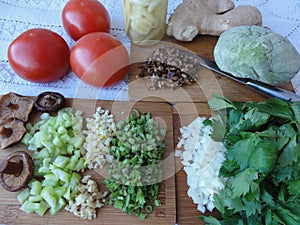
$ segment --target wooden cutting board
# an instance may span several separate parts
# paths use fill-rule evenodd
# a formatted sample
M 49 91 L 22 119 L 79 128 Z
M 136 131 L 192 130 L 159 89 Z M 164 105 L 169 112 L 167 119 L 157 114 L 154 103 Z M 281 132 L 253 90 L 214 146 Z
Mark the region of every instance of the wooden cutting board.
M 155 224 L 168 225 L 176 223 L 176 205 L 175 182 L 175 169 L 173 149 L 174 149 L 173 140 L 173 133 L 172 110 L 169 104 L 165 103 L 158 103 L 154 104 L 147 102 L 123 102 L 101 101 L 81 99 L 68 99 L 66 104 L 84 112 L 84 117 L 92 117 L 96 107 L 100 106 L 105 109 L 110 109 L 116 120 L 125 119 L 130 112 L 134 109 L 144 112 L 151 112 L 152 115 L 162 126 L 167 128 L 167 133 L 165 139 L 166 148 L 163 158 L 164 180 L 160 186 L 159 197 L 162 203 L 162 207 L 154 207 L 154 211 L 144 220 L 125 214 L 118 210 L 110 206 L 105 206 L 97 211 L 97 218 L 91 221 L 81 219 L 75 216 L 71 213 L 64 210 L 53 216 L 48 213 L 41 217 L 36 214 L 27 214 L 19 210 L 20 205 L 16 198 L 17 193 L 9 192 L 0 187 L 0 224 L 9 224 L 18 225 L 29 224 L 33 225 L 48 224 L 54 225 L 69 224 L 114 224 Z M 5 150 L 0 151 L 0 160 L 4 159 L 6 155 L 16 150 L 26 150 L 24 145 L 20 144 Z M 101 190 L 105 190 L 103 183 L 104 177 L 100 176 L 98 171 L 88 171 L 101 187 Z M 33 112 L 30 119 L 32 121 L 39 121 L 39 113 Z
M 150 53 L 162 46 L 168 45 L 172 45 L 176 47 L 182 47 L 211 60 L 214 60 L 213 51 L 219 37 L 198 35 L 192 42 L 180 42 L 171 37 L 166 36 L 163 41 L 154 46 L 146 47 L 136 46 L 138 45 L 132 45 L 131 50 L 131 62 L 129 80 L 129 99 L 135 101 L 139 100 L 148 101 L 165 101 L 173 103 L 182 102 L 206 102 L 210 99 L 212 94 L 216 94 L 230 98 L 231 100 L 242 101 L 262 101 L 266 98 L 262 96 L 254 91 L 249 89 L 243 85 L 204 68 L 200 69 L 197 74 L 198 80 L 196 83 L 175 90 L 169 89 L 161 89 L 153 91 L 149 91 L 149 84 L 147 80 L 135 77 L 141 72 L 137 65 L 139 64 L 148 58 Z M 292 85 L 288 83 L 280 87 L 290 90 L 293 90 Z

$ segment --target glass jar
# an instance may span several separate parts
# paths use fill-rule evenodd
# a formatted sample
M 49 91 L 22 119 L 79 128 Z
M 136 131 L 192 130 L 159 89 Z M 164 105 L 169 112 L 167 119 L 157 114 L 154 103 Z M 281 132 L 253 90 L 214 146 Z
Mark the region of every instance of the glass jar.
M 154 44 L 163 38 L 165 34 L 166 26 L 166 16 L 168 4 L 168 0 L 123 0 L 124 13 L 125 19 L 125 29 L 127 35 L 134 44 L 141 45 L 150 45 Z

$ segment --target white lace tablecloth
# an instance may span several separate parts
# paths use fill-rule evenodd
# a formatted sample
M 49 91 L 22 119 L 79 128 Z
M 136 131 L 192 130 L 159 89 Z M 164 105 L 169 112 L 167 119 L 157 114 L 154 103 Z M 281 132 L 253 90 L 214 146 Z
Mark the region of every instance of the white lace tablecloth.
M 11 91 L 24 95 L 36 95 L 43 91 L 57 91 L 63 94 L 67 97 L 90 98 L 94 98 L 109 100 L 128 100 L 128 78 L 118 84 L 108 88 L 99 89 L 83 84 L 72 72 L 55 82 L 44 84 L 39 84 L 26 81 L 18 77 L 9 66 L 7 58 L 7 49 L 10 43 L 20 34 L 30 28 L 40 27 L 49 29 L 58 33 L 65 39 L 71 48 L 74 43 L 63 29 L 61 19 L 61 11 L 68 0 L 0 0 L 0 94 L 5 94 Z M 287 0 L 283 1 L 273 0 L 233 0 L 238 5 L 253 5 L 259 8 L 263 16 L 263 25 L 288 38 L 300 53 L 300 0 Z M 100 0 L 110 13 L 112 25 L 110 33 L 119 39 L 129 48 L 130 42 L 125 34 L 123 16 L 122 1 Z M 169 0 L 168 16 L 173 12 L 175 8 L 183 0 Z M 292 81 L 297 93 L 300 94 L 300 72 Z

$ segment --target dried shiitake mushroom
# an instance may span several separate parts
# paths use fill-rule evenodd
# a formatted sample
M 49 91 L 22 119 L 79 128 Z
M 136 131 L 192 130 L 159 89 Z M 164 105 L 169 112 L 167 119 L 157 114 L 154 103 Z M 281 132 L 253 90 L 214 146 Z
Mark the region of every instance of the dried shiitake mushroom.
M 5 121 L 9 118 L 15 118 L 24 122 L 28 121 L 28 117 L 33 107 L 34 101 L 31 97 L 21 96 L 17 94 L 11 92 L 9 93 L 1 96 L 0 99 L 0 123 L 6 122 Z
M 23 122 L 17 119 L 13 118 L 9 118 L 9 119 L 4 122 L 4 123 L 0 125 L 0 135 L 1 149 L 5 149 L 15 143 L 19 142 L 23 136 L 26 132 L 26 129 Z
M 0 97 L 0 133 L 1 149 L 4 149 L 21 140 L 26 131 L 24 126 L 24 122 L 27 122 L 30 114 L 33 108 L 34 100 L 30 97 L 21 96 L 17 94 L 11 92 L 7 94 Z
M 35 108 L 40 111 L 43 112 L 55 112 L 65 106 L 65 99 L 63 95 L 57 92 L 53 92 L 47 91 L 49 92 L 44 92 L 38 95 L 34 103 Z
M 4 161 L 0 163 L 0 183 L 2 187 L 9 191 L 14 192 L 26 187 L 32 178 L 34 170 L 34 164 L 32 159 L 30 155 L 24 151 L 17 151 L 8 155 Z

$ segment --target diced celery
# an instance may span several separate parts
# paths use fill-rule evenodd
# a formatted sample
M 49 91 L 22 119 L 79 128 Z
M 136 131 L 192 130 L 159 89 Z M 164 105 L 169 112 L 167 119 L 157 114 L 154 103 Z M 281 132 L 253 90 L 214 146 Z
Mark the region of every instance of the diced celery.
M 71 118 L 68 119 L 67 117 L 63 119 L 65 119 L 65 120 L 63 124 L 63 126 L 67 127 L 71 127 L 73 125 L 72 120 Z
M 50 166 L 51 158 L 44 158 L 43 161 L 43 166 L 48 167 Z
M 84 170 L 86 167 L 86 162 L 84 158 L 79 158 L 77 162 L 76 166 L 74 170 L 78 172 Z
M 67 147 L 67 153 L 69 154 L 73 154 L 74 148 L 75 147 L 71 144 L 68 144 Z
M 17 196 L 17 198 L 18 202 L 22 204 L 29 198 L 30 194 L 30 189 L 28 188 L 26 188 L 20 192 Z
M 48 135 L 46 131 L 44 130 L 40 130 L 39 132 L 35 133 L 33 137 L 28 141 L 28 144 L 31 146 L 33 146 L 38 149 L 39 148 L 43 147 L 42 141 L 46 140 L 48 137 Z
M 50 173 L 50 169 L 49 168 L 51 160 L 51 158 L 44 158 L 43 161 L 42 165 L 38 170 L 39 173 L 41 174 L 45 174 Z
M 70 197 L 72 201 L 75 197 L 75 196 L 79 194 L 79 189 L 77 184 L 76 186 L 72 187 L 71 190 L 71 196 Z
M 46 186 L 42 188 L 41 194 L 42 198 L 46 201 L 51 208 L 57 207 L 56 206 L 56 205 L 58 201 L 58 197 L 54 190 L 54 188 L 50 186 Z
M 31 134 L 27 132 L 26 134 L 25 132 L 25 134 L 21 140 L 21 144 L 22 142 L 23 144 L 28 145 L 29 141 L 32 137 L 32 135 Z
M 35 212 L 39 215 L 42 216 L 44 215 L 49 207 L 49 206 L 46 201 L 42 200 L 41 200 L 39 204 L 39 207 L 33 211 Z
M 46 112 L 42 113 L 40 117 L 42 119 L 40 120 L 48 121 L 46 120 L 50 119 L 50 114 Z
M 65 193 L 63 195 L 64 198 L 69 201 L 72 200 L 71 197 L 71 187 L 69 184 L 66 188 Z
M 83 145 L 84 141 L 84 137 L 81 133 L 79 136 L 79 134 L 75 136 L 75 140 L 77 140 L 73 143 L 75 148 L 79 148 Z
M 58 187 L 54 187 L 56 188 L 54 189 L 56 194 L 61 197 L 63 196 L 66 191 L 66 187 L 64 186 L 56 186 Z
M 23 212 L 30 214 L 28 213 L 33 213 L 35 209 L 34 203 L 31 202 L 27 200 L 21 205 L 20 210 L 25 211 Z
M 50 165 L 50 171 L 54 174 L 55 174 L 58 179 L 63 181 L 67 183 L 69 183 L 71 178 L 71 174 L 58 167 L 54 165 Z
M 50 213 L 54 215 L 66 206 L 66 201 L 74 199 L 79 192 L 78 185 L 82 176 L 74 171 L 81 171 L 86 167 L 86 163 L 81 153 L 83 149 L 84 136 L 82 133 L 82 125 L 83 123 L 82 112 L 78 111 L 73 115 L 73 108 L 64 108 L 58 111 L 58 115 L 54 117 L 47 113 L 42 114 L 41 119 L 38 123 L 27 125 L 27 133 L 24 137 L 24 142 L 30 150 L 35 150 L 33 156 L 36 169 L 35 174 L 41 178 L 41 182 L 34 179 L 29 183 L 29 188 L 20 193 L 18 199 L 22 205 L 22 210 L 28 213 L 35 212 L 42 216 L 50 207 Z
M 27 199 L 31 202 L 36 202 L 34 203 L 39 202 L 42 200 L 42 197 L 39 195 L 33 195 L 31 196 Z
M 60 117 L 60 113 L 58 113 L 58 117 L 57 115 L 54 127 L 57 128 L 61 126 L 63 126 L 64 120 L 64 119 L 61 115 Z
M 83 112 L 81 110 L 77 110 L 75 113 L 75 117 L 78 118 L 82 118 L 82 116 Z
M 40 127 L 47 122 L 45 121 L 47 120 L 42 120 L 34 124 L 31 130 L 31 132 L 34 132 L 32 134 L 36 133 L 36 131 L 40 130 Z
M 83 122 L 79 121 L 75 123 L 73 127 L 74 133 L 80 134 L 82 131 L 82 123 Z
M 32 183 L 38 179 L 32 178 L 28 184 L 28 187 L 31 188 L 32 187 Z
M 50 172 L 43 177 L 47 180 L 53 180 L 58 181 L 59 179 L 58 178 L 54 173 Z
M 76 150 L 75 152 L 74 150 L 74 156 L 76 156 L 78 158 L 82 157 L 81 156 L 81 151 L 80 150 Z
M 42 160 L 40 159 L 35 159 L 33 160 L 34 162 L 34 176 L 37 176 L 38 177 L 43 175 L 38 172 L 38 171 L 41 166 L 42 168 Z
M 69 157 L 60 155 L 58 156 L 57 156 L 53 163 L 54 165 L 61 168 L 65 168 L 65 166 L 69 163 L 70 159 Z
M 54 127 L 56 120 L 56 118 L 54 117 L 49 117 L 49 119 L 44 121 L 44 123 L 40 125 L 39 129 L 42 130 L 48 131 L 48 127 L 51 126 L 55 128 L 55 125 Z
M 57 136 L 55 136 L 52 141 L 53 144 L 59 147 L 63 147 L 64 145 L 63 141 Z
M 27 122 L 25 126 L 27 131 L 29 134 L 30 132 L 33 128 L 33 127 L 32 123 L 28 122 L 28 124 Z
M 73 187 L 79 183 L 81 179 L 81 175 L 79 173 L 73 172 L 71 178 L 69 185 L 72 187 Z
M 57 133 L 61 135 L 66 134 L 68 133 L 67 129 L 65 127 L 61 126 L 59 126 L 57 130 Z
M 51 215 L 55 215 L 60 211 L 66 206 L 66 202 L 64 198 L 59 198 L 57 204 L 53 207 L 50 208 L 50 213 Z
M 59 180 L 45 179 L 44 181 L 43 179 L 42 186 L 57 186 L 59 182 Z
M 39 151 L 35 151 L 34 154 L 34 158 L 38 159 L 42 159 L 50 157 L 50 156 L 49 152 L 47 148 L 43 148 Z
M 49 173 L 45 175 L 44 178 L 45 178 L 42 183 L 42 186 L 57 186 L 59 181 L 59 180 L 56 175 L 52 173 Z
M 40 176 L 42 176 L 50 172 L 49 168 L 47 167 L 43 167 L 43 166 L 39 168 L 38 169 L 36 174 L 35 172 L 35 175 Z
M 67 166 L 66 164 L 66 168 L 70 170 L 75 170 L 77 162 L 78 162 L 79 158 L 80 157 L 76 154 L 75 153 L 78 151 L 75 151 L 74 154 L 75 155 L 72 155 L 68 164 Z
M 35 181 L 31 183 L 32 186 L 31 187 L 30 194 L 33 195 L 39 195 L 41 193 L 42 185 L 40 181 Z
M 72 140 L 68 133 L 63 133 L 65 134 L 61 134 L 60 139 L 65 143 L 71 143 Z
M 50 154 L 53 154 L 51 153 L 55 152 L 55 148 L 56 148 L 54 144 L 53 145 L 52 141 L 47 140 L 43 140 L 42 142 L 43 146 L 47 148 Z
M 54 152 L 52 152 L 53 157 L 54 156 L 65 155 L 67 154 L 67 151 L 65 147 L 60 147 L 56 146 Z
M 57 135 L 57 133 L 56 129 L 52 126 L 48 126 L 48 130 L 47 128 L 49 134 L 56 135 Z

